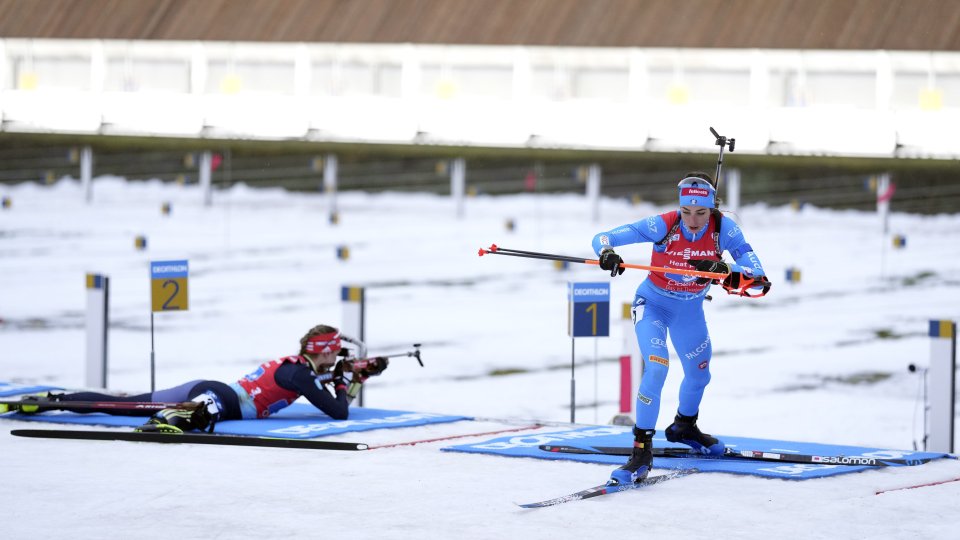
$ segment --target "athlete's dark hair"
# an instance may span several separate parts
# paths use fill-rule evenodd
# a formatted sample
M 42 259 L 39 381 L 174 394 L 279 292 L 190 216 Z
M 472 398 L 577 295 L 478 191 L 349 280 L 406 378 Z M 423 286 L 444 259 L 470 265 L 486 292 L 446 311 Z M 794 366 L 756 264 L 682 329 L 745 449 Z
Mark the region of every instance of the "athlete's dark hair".
M 700 171 L 692 171 L 685 174 L 683 178 L 699 178 L 705 180 L 713 186 L 713 179 L 708 173 Z

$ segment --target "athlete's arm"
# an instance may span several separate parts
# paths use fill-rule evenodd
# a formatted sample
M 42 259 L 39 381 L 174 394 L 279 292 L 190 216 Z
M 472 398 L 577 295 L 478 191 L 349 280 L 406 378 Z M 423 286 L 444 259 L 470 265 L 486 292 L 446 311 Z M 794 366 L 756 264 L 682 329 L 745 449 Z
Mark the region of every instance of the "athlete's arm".
M 760 261 L 750 244 L 746 242 L 742 230 L 733 220 L 725 216 L 721 221 L 720 244 L 721 250 L 729 252 L 736 264 L 731 265 L 731 272 L 747 273 L 755 276 L 765 276 L 766 274 Z
M 338 420 L 347 419 L 349 412 L 349 406 L 345 389 L 338 391 L 336 397 L 332 396 L 312 370 L 303 364 L 287 362 L 275 371 L 275 379 L 278 385 L 286 389 L 300 393 L 313 405 L 332 418 Z
M 659 242 L 667 233 L 666 224 L 661 216 L 657 215 L 630 224 L 624 225 L 610 231 L 600 233 L 594 236 L 592 243 L 593 251 L 598 255 L 605 249 L 610 249 L 623 245 L 648 242 Z

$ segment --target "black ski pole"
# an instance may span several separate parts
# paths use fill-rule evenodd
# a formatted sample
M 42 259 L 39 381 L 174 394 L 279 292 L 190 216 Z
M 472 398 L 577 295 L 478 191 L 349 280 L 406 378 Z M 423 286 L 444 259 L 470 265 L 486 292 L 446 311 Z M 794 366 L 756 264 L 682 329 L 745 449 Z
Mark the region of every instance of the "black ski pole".
M 719 135 L 713 127 L 709 127 L 710 131 L 716 139 L 715 145 L 720 146 L 714 184 L 715 191 L 719 194 L 720 172 L 721 174 L 723 159 L 723 154 L 725 147 L 729 147 L 730 152 L 733 152 L 735 147 L 735 138 L 729 138 Z M 719 199 L 717 198 L 715 203 L 715 207 L 719 207 Z

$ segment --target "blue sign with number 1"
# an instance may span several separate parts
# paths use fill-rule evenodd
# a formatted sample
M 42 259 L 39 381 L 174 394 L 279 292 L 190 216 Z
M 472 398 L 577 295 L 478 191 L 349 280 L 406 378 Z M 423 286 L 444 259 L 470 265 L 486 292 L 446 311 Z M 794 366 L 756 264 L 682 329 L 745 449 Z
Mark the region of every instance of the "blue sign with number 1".
M 572 337 L 604 337 L 609 336 L 609 318 L 610 284 L 606 282 L 570 282 L 568 291 L 569 315 L 568 334 Z

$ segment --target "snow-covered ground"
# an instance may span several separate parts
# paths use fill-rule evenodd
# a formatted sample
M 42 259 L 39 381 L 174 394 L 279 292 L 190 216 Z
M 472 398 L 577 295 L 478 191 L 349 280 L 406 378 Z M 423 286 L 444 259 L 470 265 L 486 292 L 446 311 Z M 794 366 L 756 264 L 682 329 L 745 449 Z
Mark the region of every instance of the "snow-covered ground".
M 319 322 L 340 324 L 342 284 L 367 287 L 366 337 L 372 353 L 402 352 L 421 342 L 425 369 L 404 358 L 367 386 L 366 406 L 468 415 L 483 421 L 342 435 L 341 440 L 388 444 L 570 420 L 570 360 L 566 294 L 569 281 L 611 281 L 613 294 L 610 338 L 576 340 L 577 422 L 604 424 L 618 411 L 619 357 L 625 344 L 619 312 L 645 273 L 631 270 L 614 279 L 591 265 L 558 270 L 549 262 L 476 254 L 488 245 L 589 257 L 593 234 L 666 209 L 603 199 L 600 222 L 591 222 L 588 202 L 580 195 L 526 195 L 470 198 L 460 220 L 450 199 L 426 194 L 339 193 L 339 224 L 328 223 L 326 197 L 237 187 L 216 194 L 213 207 L 204 207 L 197 187 L 97 178 L 93 204 L 84 204 L 79 182 L 67 179 L 52 185 L 0 186 L 11 207 L 0 211 L 0 381 L 79 387 L 84 386 L 86 272 L 106 273 L 111 281 L 108 387 L 120 393 L 150 389 L 150 260 L 189 259 L 189 311 L 155 315 L 156 385 L 162 389 L 197 377 L 233 381 L 264 360 L 295 353 L 302 333 Z M 514 505 L 603 483 L 610 466 L 439 452 L 440 447 L 490 436 L 350 453 L 19 439 L 4 433 L 24 423 L 0 421 L 0 494 L 7 502 L 0 511 L 0 537 L 28 538 L 68 534 L 73 538 L 349 537 L 354 538 L 590 538 L 614 535 L 653 538 L 952 538 L 960 524 L 960 481 L 875 495 L 880 490 L 957 479 L 960 463 L 953 460 L 799 482 L 703 473 L 645 490 L 529 512 Z M 775 284 L 763 299 L 733 298 L 716 287 L 707 311 L 715 357 L 699 424 L 712 434 L 909 449 L 923 437 L 922 380 L 908 365 L 926 366 L 929 358 L 928 320 L 960 318 L 960 215 L 892 215 L 888 234 L 874 213 L 753 205 L 737 217 Z M 670 423 L 681 372 L 673 368 L 667 381 L 659 429 Z M 649 245 L 618 249 L 627 262 L 649 262 Z M 801 270 L 801 283 L 784 282 L 787 267 Z M 907 248 L 893 249 L 890 235 L 906 235 Z M 135 250 L 137 235 L 147 237 L 148 250 Z M 347 261 L 336 258 L 339 246 L 350 248 Z

